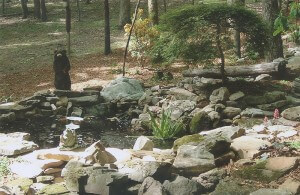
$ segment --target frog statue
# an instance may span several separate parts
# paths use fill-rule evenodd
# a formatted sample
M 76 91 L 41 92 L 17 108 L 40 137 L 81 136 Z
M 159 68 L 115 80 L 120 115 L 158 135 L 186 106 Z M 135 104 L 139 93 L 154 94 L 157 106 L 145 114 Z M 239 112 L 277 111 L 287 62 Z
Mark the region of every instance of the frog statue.
M 77 140 L 77 135 L 74 129 L 66 128 L 63 132 L 63 133 L 60 137 L 60 142 L 59 146 L 60 150 L 72 150 L 78 147 Z

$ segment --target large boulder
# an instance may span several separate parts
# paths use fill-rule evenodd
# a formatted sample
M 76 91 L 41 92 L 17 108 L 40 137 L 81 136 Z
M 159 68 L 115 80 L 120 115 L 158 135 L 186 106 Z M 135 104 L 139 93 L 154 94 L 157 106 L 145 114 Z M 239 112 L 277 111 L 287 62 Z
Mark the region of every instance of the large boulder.
M 164 181 L 163 186 L 165 188 L 169 195 L 197 195 L 202 193 L 203 191 L 203 187 L 198 183 L 197 182 L 181 176 L 177 176 L 175 180 L 174 181 L 170 181 L 168 180 Z
M 241 109 L 239 108 L 231 107 L 227 107 L 223 110 L 223 114 L 225 117 L 226 118 L 232 119 L 233 118 L 241 113 Z
M 105 87 L 104 88 L 100 93 L 102 97 L 103 97 L 105 101 L 133 101 L 133 100 L 137 101 L 141 98 L 144 93 L 144 90 L 142 85 L 141 82 L 135 79 L 126 78 L 122 77 L 115 80 L 114 80 Z
M 296 106 L 298 107 L 292 107 L 285 110 L 281 113 L 282 117 L 288 120 L 296 121 L 300 121 L 300 106 Z
M 214 192 L 210 193 L 210 195 L 249 195 L 249 193 L 256 190 L 254 186 L 249 184 L 243 185 L 241 187 L 241 182 L 237 181 L 230 179 L 232 180 L 222 180 L 217 186 Z

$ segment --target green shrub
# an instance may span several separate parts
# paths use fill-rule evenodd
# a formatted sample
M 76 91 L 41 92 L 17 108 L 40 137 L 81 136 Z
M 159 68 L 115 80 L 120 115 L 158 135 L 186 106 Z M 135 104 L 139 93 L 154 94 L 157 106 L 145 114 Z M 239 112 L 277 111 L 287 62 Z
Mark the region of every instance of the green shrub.
M 4 157 L 0 157 L 0 177 L 3 177 L 9 174 L 10 172 L 9 166 L 10 162 L 10 161 L 7 157 L 3 156 Z
M 294 142 L 289 142 L 287 143 L 289 147 L 294 149 L 299 150 L 300 148 L 300 141 L 292 141 Z
M 266 27 L 261 18 L 254 12 L 238 6 L 232 6 L 225 4 L 200 4 L 202 5 L 184 6 L 170 11 L 161 17 L 160 25 L 158 27 L 161 33 L 159 38 L 155 43 L 152 49 L 151 54 L 153 62 L 159 63 L 168 62 L 170 63 L 176 59 L 181 59 L 190 62 L 192 62 L 219 63 L 214 59 L 219 58 L 224 58 L 222 55 L 228 50 L 232 48 L 230 29 L 235 29 L 240 31 L 245 37 L 247 44 L 245 44 L 246 49 L 258 52 L 262 57 L 266 41 Z
M 183 128 L 183 124 L 180 122 L 176 122 L 171 120 L 171 116 L 170 112 L 166 112 L 163 110 L 162 109 L 162 114 L 160 119 L 154 117 L 152 113 L 149 110 L 148 113 L 150 114 L 151 120 L 151 127 L 153 131 L 153 135 L 158 138 L 164 139 L 168 139 L 172 138 L 178 134 Z

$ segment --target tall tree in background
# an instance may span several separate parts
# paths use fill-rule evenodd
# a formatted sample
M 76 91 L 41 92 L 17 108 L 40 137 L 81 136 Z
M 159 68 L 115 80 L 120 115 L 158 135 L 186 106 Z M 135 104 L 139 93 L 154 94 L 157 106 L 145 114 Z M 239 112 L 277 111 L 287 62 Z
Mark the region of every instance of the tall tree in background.
M 109 2 L 108 0 L 104 0 L 104 10 L 105 26 L 105 41 L 104 50 L 104 54 L 107 55 L 111 53 L 110 40 L 110 23 L 109 6 Z
M 241 58 L 241 46 L 240 37 L 240 33 L 239 29 L 235 29 L 234 35 L 235 51 L 237 57 L 240 58 Z M 231 5 L 242 6 L 246 5 L 245 4 L 245 0 L 227 0 L 227 3 Z
M 124 25 L 131 22 L 130 17 L 131 17 L 130 10 L 131 9 L 130 6 L 130 0 L 120 0 L 120 4 L 119 21 L 119 27 L 122 28 L 124 27 Z
M 34 0 L 34 17 L 37 19 L 41 19 L 41 7 L 40 0 Z
M 70 35 L 71 27 L 71 15 L 70 0 L 65 0 L 66 2 L 66 24 L 67 40 L 67 46 L 68 56 L 70 56 L 71 50 L 71 39 Z
M 41 17 L 42 21 L 47 21 L 47 12 L 45 0 L 41 0 L 41 6 L 40 4 L 41 10 Z
M 279 13 L 278 0 L 262 0 L 263 6 L 263 18 L 266 22 L 268 26 L 269 30 L 268 45 L 265 52 L 265 56 L 267 61 L 271 61 L 277 58 L 282 57 L 283 57 L 283 45 L 281 37 L 281 35 L 273 36 L 274 28 L 274 22 L 276 18 L 277 18 Z
M 27 0 L 21 0 L 21 4 L 23 16 L 22 18 L 24 19 L 28 17 L 28 13 Z
M 153 24 L 154 25 L 158 24 L 159 20 L 158 11 L 158 0 L 148 0 L 148 6 L 149 18 L 152 20 Z

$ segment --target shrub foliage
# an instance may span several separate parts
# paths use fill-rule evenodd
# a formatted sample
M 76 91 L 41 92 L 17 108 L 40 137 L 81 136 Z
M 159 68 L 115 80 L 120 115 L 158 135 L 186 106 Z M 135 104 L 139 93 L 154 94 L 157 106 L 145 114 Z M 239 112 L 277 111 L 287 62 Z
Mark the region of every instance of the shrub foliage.
M 156 63 L 171 62 L 175 59 L 182 59 L 191 62 L 196 62 L 207 61 L 214 63 L 216 58 L 222 58 L 222 56 L 228 47 L 227 41 L 230 39 L 230 29 L 235 29 L 243 33 L 246 38 L 246 48 L 263 55 L 263 51 L 266 40 L 266 28 L 260 16 L 251 11 L 239 6 L 233 6 L 225 4 L 202 4 L 200 5 L 186 6 L 170 11 L 161 17 L 160 24 L 158 28 L 161 32 L 160 38 L 156 42 L 151 52 L 152 61 Z

